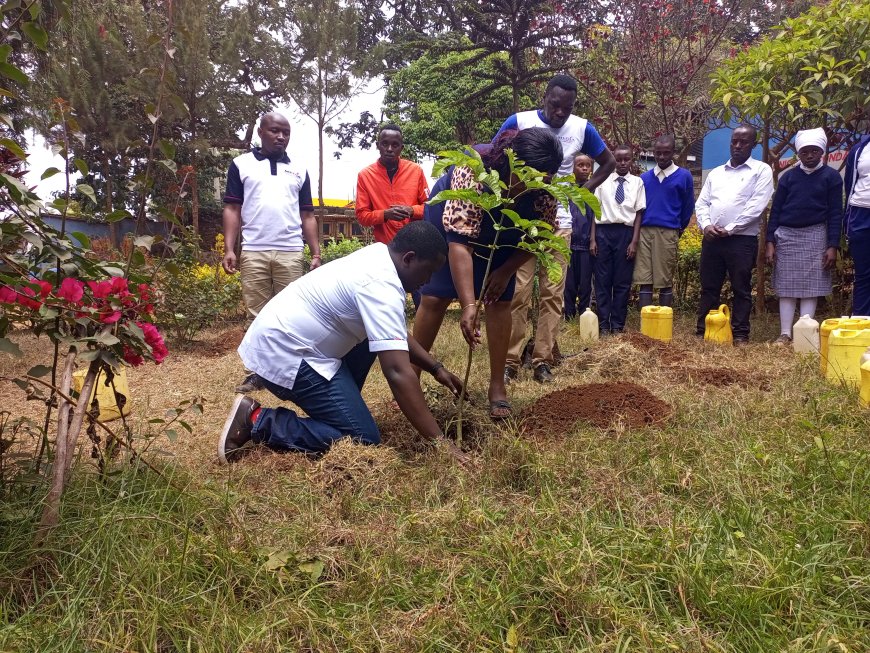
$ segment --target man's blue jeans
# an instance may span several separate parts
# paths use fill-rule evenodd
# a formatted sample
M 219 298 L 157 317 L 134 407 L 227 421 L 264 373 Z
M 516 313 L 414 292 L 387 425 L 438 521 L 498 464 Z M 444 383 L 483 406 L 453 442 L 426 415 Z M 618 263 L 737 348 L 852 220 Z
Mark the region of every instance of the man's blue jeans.
M 355 347 L 342 359 L 341 367 L 331 380 L 327 380 L 315 371 L 305 361 L 301 363 L 292 390 L 263 379 L 265 387 L 279 399 L 292 401 L 308 414 L 308 418 L 299 417 L 294 410 L 283 408 L 262 408 L 251 433 L 253 441 L 264 444 L 273 450 L 318 453 L 327 451 L 335 440 L 348 436 L 364 444 L 379 444 L 380 433 L 370 412 L 361 395 L 361 390 L 376 355 L 370 352 L 367 339 Z

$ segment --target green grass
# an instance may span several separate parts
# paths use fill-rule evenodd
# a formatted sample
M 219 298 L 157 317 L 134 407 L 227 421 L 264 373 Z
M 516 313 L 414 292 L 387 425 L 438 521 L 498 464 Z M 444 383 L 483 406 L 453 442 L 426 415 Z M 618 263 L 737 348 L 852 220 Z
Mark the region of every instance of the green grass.
M 726 365 L 769 382 L 720 388 L 673 381 L 653 357 L 615 339 L 600 345 L 583 371 L 562 370 L 558 386 L 623 378 L 642 383 L 675 407 L 666 426 L 633 431 L 578 426 L 569 433 L 531 441 L 513 428 L 488 428 L 478 440 L 476 469 L 462 470 L 442 456 L 399 445 L 375 449 L 342 444 L 319 462 L 259 453 L 225 473 L 166 468 L 176 488 L 147 470 L 126 468 L 103 484 L 93 475 L 79 473 L 65 500 L 62 525 L 41 551 L 30 549 L 33 520 L 6 521 L 0 529 L 0 651 L 557 651 L 721 651 L 738 652 L 869 651 L 870 643 L 870 427 L 853 393 L 819 380 L 814 364 L 761 344 L 742 350 L 711 349 L 686 337 L 685 365 Z M 512 390 L 515 406 L 525 406 L 544 391 L 525 380 Z M 456 369 L 463 354 L 461 348 L 442 338 L 438 354 Z M 560 341 L 564 352 L 579 349 L 568 332 Z M 486 365 L 475 365 L 475 384 L 481 387 Z M 373 392 L 383 392 L 382 381 L 374 379 Z

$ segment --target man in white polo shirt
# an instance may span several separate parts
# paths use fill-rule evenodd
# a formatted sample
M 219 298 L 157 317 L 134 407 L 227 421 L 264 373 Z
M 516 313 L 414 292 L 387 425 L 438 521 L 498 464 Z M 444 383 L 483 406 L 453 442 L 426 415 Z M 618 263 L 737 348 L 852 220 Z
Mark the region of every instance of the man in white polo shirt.
M 312 256 L 312 270 L 320 265 L 320 247 L 308 173 L 303 166 L 290 160 L 286 152 L 290 134 L 290 124 L 283 115 L 273 111 L 262 116 L 258 132 L 262 146 L 235 158 L 229 168 L 224 202 L 223 221 L 225 248 L 223 267 L 228 274 L 233 274 L 240 268 L 243 299 L 250 319 L 254 318 L 269 300 L 304 273 L 304 244 L 308 243 Z M 241 234 L 241 258 L 237 261 L 235 248 Z
M 564 158 L 559 171 L 560 176 L 573 174 L 575 156 L 582 153 L 598 162 L 598 168 L 583 186 L 593 192 L 606 179 L 615 166 L 614 157 L 592 124 L 585 119 L 572 114 L 578 88 L 576 80 L 569 75 L 557 74 L 548 82 L 541 109 L 522 112 L 509 116 L 498 132 L 510 129 L 522 130 L 532 127 L 548 128 L 561 144 Z M 561 280 L 556 283 L 550 282 L 543 267 L 538 269 L 538 278 L 540 302 L 532 356 L 533 376 L 536 381 L 547 383 L 554 380 L 550 369 L 554 362 L 553 353 L 563 310 L 565 283 L 568 261 L 557 254 L 562 270 Z M 505 381 L 517 378 L 523 350 L 526 342 L 529 310 L 531 304 L 537 260 L 533 257 L 516 272 L 516 288 L 511 307 L 512 329 L 505 371 Z M 561 236 L 570 244 L 572 217 L 568 209 L 560 204 L 558 208 L 556 234 Z
M 390 244 L 376 243 L 335 261 L 293 282 L 264 307 L 248 330 L 238 350 L 246 366 L 257 374 L 269 391 L 281 400 L 292 401 L 309 415 L 303 418 L 288 408 L 261 408 L 259 403 L 244 395 L 237 396 L 224 426 L 217 449 L 220 460 L 226 464 L 249 442 L 259 443 L 278 451 L 325 452 L 335 440 L 348 436 L 364 444 L 379 444 L 380 432 L 360 393 L 370 368 L 376 356 L 400 409 L 424 438 L 440 444 L 462 461 L 467 456 L 443 437 L 443 432 L 428 408 L 412 364 L 431 373 L 435 379 L 458 395 L 462 382 L 406 334 L 405 296 L 425 283 L 446 262 L 447 244 L 437 229 L 425 221 L 415 221 L 400 229 Z
M 722 287 L 727 273 L 734 296 L 731 320 L 734 344 L 740 345 L 749 343 L 752 272 L 758 256 L 758 240 L 761 218 L 773 194 L 773 178 L 770 166 L 750 157 L 757 142 L 757 130 L 752 125 L 742 124 L 733 130 L 730 143 L 730 160 L 709 172 L 695 205 L 697 222 L 704 235 L 702 243 L 699 272 L 701 287 L 696 333 L 703 337 L 707 312 L 718 306 Z

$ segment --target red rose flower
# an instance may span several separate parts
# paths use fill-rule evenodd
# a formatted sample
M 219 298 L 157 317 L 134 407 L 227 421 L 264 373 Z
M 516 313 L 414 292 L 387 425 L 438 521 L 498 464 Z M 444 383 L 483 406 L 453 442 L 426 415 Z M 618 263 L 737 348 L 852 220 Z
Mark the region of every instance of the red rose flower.
M 18 293 L 12 288 L 4 285 L 5 286 L 0 286 L 0 303 L 12 304 L 16 302 Z
M 102 281 L 98 282 L 90 281 L 87 284 L 91 290 L 95 298 L 106 298 L 112 293 L 112 283 L 109 281 Z
M 70 277 L 68 277 L 63 280 L 57 293 L 58 297 L 66 300 L 74 304 L 78 304 L 82 299 L 84 292 L 84 285 L 82 282 Z

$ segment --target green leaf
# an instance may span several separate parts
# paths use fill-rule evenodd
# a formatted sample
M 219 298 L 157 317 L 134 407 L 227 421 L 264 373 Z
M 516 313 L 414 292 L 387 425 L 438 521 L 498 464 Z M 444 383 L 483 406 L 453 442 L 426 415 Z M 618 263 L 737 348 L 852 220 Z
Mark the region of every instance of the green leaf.
M 74 238 L 80 243 L 83 248 L 90 248 L 90 239 L 85 233 L 78 231 L 74 231 L 69 234 Z
M 818 436 L 814 436 L 813 440 L 814 440 L 815 445 L 819 450 L 824 451 L 825 447 L 824 442 L 822 438 Z
M 33 43 L 41 50 L 46 50 L 48 43 L 48 34 L 40 25 L 34 22 L 26 22 L 22 24 L 22 30 Z
M 127 218 L 131 218 L 132 220 L 132 216 L 127 210 L 121 209 L 117 209 L 104 216 L 105 221 L 109 223 L 113 223 L 121 221 Z
M 50 167 L 45 169 L 41 176 L 41 180 L 47 179 L 57 174 L 59 174 L 62 172 L 58 168 L 54 167 Z
M 0 145 L 6 148 L 19 159 L 24 160 L 28 157 L 27 153 L 20 147 L 18 143 L 8 138 L 0 138 Z
M 158 162 L 174 174 L 177 172 L 177 164 L 173 161 L 169 159 L 163 159 Z
M 6 62 L 0 62 L 0 75 L 12 80 L 23 86 L 27 86 L 29 83 L 29 79 L 20 69 L 13 65 Z
M 94 190 L 90 185 L 86 184 L 78 184 L 75 189 L 80 193 L 84 195 L 89 199 L 95 204 L 97 204 L 96 196 Z
M 174 159 L 176 154 L 176 148 L 175 144 L 171 141 L 165 139 L 161 139 L 158 143 L 160 149 L 166 159 Z
M 74 165 L 83 176 L 87 176 L 89 173 L 89 168 L 86 162 L 80 158 L 76 158 L 74 161 Z
M 18 344 L 13 342 L 6 338 L 0 338 L 0 351 L 8 353 L 14 356 L 19 357 L 23 355 Z
M 0 61 L 4 62 L 8 60 L 9 55 L 12 51 L 12 46 L 7 43 L 2 44 L 4 45 L 0 45 Z
M 310 561 L 304 562 L 299 564 L 298 567 L 300 571 L 308 575 L 312 582 L 317 582 L 322 575 L 326 565 L 320 560 L 315 559 Z
M 52 368 L 42 365 L 36 365 L 27 372 L 27 376 L 39 378 L 45 376 L 50 373 Z
M 120 342 L 117 336 L 114 335 L 111 328 L 108 328 L 101 331 L 95 335 L 94 340 L 99 343 L 105 346 L 110 347 Z

